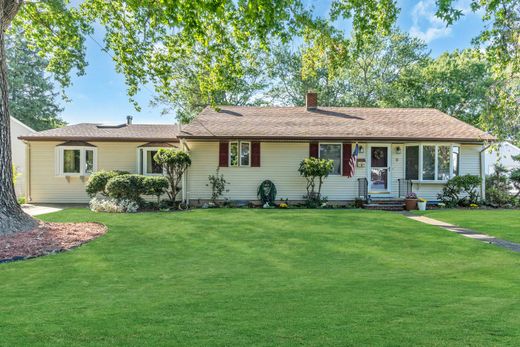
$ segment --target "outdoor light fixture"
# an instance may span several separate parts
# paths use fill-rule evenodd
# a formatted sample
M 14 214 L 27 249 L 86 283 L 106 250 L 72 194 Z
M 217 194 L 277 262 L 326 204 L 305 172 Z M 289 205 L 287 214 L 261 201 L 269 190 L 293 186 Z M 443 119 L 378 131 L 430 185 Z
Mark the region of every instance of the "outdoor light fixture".
M 359 153 L 364 153 L 364 148 L 361 144 L 359 147 Z
M 399 146 L 396 147 L 396 152 L 397 154 L 401 154 L 401 147 Z

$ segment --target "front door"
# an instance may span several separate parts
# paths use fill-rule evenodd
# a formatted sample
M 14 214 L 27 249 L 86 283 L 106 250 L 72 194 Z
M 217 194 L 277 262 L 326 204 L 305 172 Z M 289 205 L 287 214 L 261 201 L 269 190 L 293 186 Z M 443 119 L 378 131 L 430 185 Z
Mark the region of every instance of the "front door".
M 387 194 L 391 191 L 389 186 L 390 178 L 390 145 L 378 145 L 376 146 L 371 146 L 370 149 L 369 185 L 370 183 L 369 192 L 371 194 Z

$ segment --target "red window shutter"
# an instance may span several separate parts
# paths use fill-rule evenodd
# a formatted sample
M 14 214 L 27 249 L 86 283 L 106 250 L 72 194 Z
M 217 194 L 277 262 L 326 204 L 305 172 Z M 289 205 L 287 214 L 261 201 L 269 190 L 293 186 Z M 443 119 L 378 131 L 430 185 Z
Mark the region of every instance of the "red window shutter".
M 309 157 L 313 157 L 318 158 L 319 156 L 319 144 L 315 142 L 311 142 L 310 144 L 309 142 Z
M 261 165 L 261 155 L 260 142 L 252 142 L 251 145 L 251 166 L 254 167 L 260 167 Z
M 352 177 L 352 169 L 349 164 L 350 160 L 352 156 L 352 144 L 350 143 L 344 143 L 343 146 L 343 150 L 342 167 L 343 171 L 342 175 L 345 176 Z
M 229 166 L 228 162 L 229 154 L 229 142 L 220 142 L 219 149 L 219 167 L 227 167 Z

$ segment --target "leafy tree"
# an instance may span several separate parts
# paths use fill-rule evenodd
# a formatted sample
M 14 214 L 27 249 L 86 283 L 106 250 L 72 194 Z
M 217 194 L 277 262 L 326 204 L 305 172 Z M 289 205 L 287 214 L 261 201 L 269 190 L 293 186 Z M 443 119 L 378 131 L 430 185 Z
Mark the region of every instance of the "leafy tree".
M 317 207 L 322 203 L 321 190 L 324 180 L 333 170 L 334 162 L 330 160 L 311 157 L 309 158 L 305 158 L 300 164 L 298 171 L 301 176 L 305 177 L 307 183 L 306 187 L 307 193 L 305 198 L 310 206 Z M 317 190 L 315 189 L 317 184 Z
M 28 44 L 20 30 L 11 30 L 9 35 L 6 40 L 6 55 L 8 71 L 9 97 L 9 103 L 11 115 L 25 124 L 38 131 L 62 126 L 66 124 L 59 116 L 63 109 L 58 104 L 56 99 L 58 94 L 51 78 L 45 70 L 48 65 L 48 61 L 29 48 Z
M 170 189 L 167 193 L 171 201 L 175 202 L 177 196 L 181 189 L 180 186 L 181 181 L 184 174 L 191 164 L 191 158 L 189 154 L 182 150 L 160 148 L 153 158 L 155 162 L 162 166 L 165 171 L 170 187 Z
M 434 59 L 428 59 L 422 64 L 411 65 L 404 70 L 399 78 L 391 86 L 392 92 L 386 100 L 386 104 L 399 107 L 427 107 L 436 108 L 448 114 L 477 126 L 482 125 L 481 114 L 489 101 L 487 95 L 489 89 L 493 83 L 492 75 L 488 64 L 482 56 L 471 49 L 460 51 L 455 51 L 451 53 L 445 53 Z
M 265 51 L 258 50 L 254 60 L 247 60 L 243 59 L 244 71 L 242 76 L 230 76 L 227 85 L 226 90 L 210 91 L 204 91 L 196 70 L 189 59 L 184 59 L 177 61 L 173 70 L 172 83 L 172 88 L 160 96 L 155 97 L 151 105 L 163 107 L 162 114 L 174 113 L 181 122 L 187 123 L 205 107 L 214 104 L 219 106 L 232 105 L 234 106 L 259 105 L 265 104 L 265 101 L 257 94 L 267 86 L 267 76 L 262 72 L 265 68 Z
M 402 71 L 416 65 L 426 62 L 427 56 L 426 45 L 422 42 L 396 30 L 387 37 L 380 37 L 364 41 L 362 51 L 357 53 L 357 41 L 353 41 L 346 54 L 351 57 L 347 64 L 334 72 L 333 78 L 327 64 L 319 67 L 311 74 L 305 75 L 303 69 L 303 48 L 293 53 L 285 46 L 278 47 L 273 52 L 269 67 L 269 74 L 275 83 L 267 94 L 277 103 L 288 105 L 302 106 L 305 102 L 304 95 L 309 90 L 315 90 L 319 95 L 321 105 L 328 106 L 353 106 L 357 107 L 376 106 L 388 106 L 394 92 L 393 85 L 400 77 Z

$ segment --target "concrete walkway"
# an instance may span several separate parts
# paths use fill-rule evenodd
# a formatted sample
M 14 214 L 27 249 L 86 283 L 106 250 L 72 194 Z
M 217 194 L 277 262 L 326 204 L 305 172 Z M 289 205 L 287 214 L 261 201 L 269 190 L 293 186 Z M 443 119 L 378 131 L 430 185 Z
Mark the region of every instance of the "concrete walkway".
M 50 213 L 61 211 L 63 208 L 53 205 L 42 205 L 22 204 L 22 209 L 28 214 L 32 216 L 35 216 Z
M 423 216 L 415 215 L 407 211 L 403 211 L 402 214 L 408 218 L 430 225 L 436 226 L 444 229 L 461 235 L 470 238 L 495 245 L 504 248 L 517 252 L 520 252 L 520 244 L 496 238 L 492 236 L 485 234 L 479 233 L 470 229 L 458 227 L 458 226 L 431 218 Z

